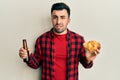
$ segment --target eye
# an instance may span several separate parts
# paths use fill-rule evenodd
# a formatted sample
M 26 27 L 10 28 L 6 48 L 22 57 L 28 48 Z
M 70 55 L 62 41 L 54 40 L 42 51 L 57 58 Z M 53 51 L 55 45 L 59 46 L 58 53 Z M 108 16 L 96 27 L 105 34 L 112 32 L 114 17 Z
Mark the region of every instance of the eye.
M 57 16 L 52 16 L 52 19 L 57 19 Z
M 61 16 L 61 19 L 65 19 L 66 17 L 65 16 Z

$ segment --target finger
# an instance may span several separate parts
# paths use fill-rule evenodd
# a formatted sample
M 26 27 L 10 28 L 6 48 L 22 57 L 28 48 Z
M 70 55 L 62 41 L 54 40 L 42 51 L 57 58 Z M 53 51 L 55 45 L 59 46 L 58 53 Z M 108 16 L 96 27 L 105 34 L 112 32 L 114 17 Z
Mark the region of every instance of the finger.
M 19 54 L 20 58 L 24 59 L 27 58 L 27 53 L 21 53 Z
M 27 50 L 26 50 L 22 48 L 20 48 L 19 53 L 20 58 L 24 59 L 25 58 L 27 57 Z
M 26 53 L 28 51 L 22 48 L 20 48 L 19 53 Z
M 20 48 L 20 51 L 26 51 L 26 49 L 22 48 Z
M 101 48 L 101 47 L 102 46 L 98 47 L 98 50 L 102 49 Z
M 95 52 L 91 52 L 91 56 L 96 56 L 98 54 Z
M 98 55 L 98 52 L 96 51 L 93 53 L 96 55 Z
M 30 54 L 32 53 L 32 50 L 28 48 L 29 55 Z
M 100 50 L 98 49 L 95 51 L 98 55 L 100 52 Z
M 27 55 L 25 54 L 23 55 L 21 55 L 22 60 L 23 59 L 27 58 Z

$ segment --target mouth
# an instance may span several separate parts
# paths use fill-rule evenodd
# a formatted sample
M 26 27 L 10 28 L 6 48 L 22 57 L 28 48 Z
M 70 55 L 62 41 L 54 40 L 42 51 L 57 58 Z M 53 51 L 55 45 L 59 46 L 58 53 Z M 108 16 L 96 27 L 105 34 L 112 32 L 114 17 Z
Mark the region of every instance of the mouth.
M 57 29 L 61 29 L 62 27 L 62 25 L 57 25 L 55 26 Z
M 57 29 L 60 29 L 62 27 L 60 26 L 56 26 Z

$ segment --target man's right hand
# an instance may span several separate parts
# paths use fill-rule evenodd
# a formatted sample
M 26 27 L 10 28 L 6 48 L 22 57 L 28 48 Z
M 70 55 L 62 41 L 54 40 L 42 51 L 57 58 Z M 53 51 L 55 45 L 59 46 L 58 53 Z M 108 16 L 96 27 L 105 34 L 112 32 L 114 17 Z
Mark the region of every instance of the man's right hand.
M 23 48 L 20 48 L 19 53 L 20 58 L 24 59 L 28 57 L 27 52 L 27 50 Z M 29 53 L 30 53 L 32 52 L 30 51 L 32 50 L 28 49 Z M 31 54 L 29 54 L 29 55 L 30 55 Z

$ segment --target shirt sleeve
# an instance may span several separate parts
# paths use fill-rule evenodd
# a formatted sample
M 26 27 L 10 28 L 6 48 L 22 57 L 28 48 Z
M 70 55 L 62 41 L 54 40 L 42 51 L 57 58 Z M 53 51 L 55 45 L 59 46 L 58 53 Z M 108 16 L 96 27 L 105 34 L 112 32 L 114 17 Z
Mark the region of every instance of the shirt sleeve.
M 31 53 L 29 57 L 29 60 L 30 61 L 26 62 L 29 67 L 36 69 L 40 67 L 42 60 L 41 50 L 40 45 L 40 39 L 39 38 L 36 40 L 35 49 L 34 53 Z

